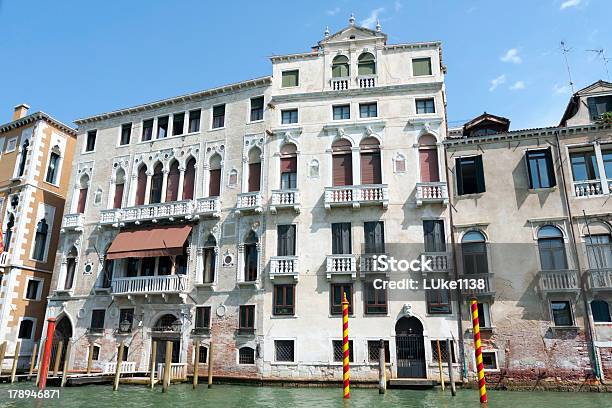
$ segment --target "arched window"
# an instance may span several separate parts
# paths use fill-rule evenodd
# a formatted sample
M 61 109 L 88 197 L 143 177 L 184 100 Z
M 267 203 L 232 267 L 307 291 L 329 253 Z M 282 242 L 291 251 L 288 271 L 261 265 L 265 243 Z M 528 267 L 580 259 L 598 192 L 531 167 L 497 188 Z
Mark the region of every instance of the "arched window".
M 255 351 L 253 348 L 249 347 L 241 347 L 239 350 L 238 363 L 241 364 L 246 364 L 250 365 L 255 364 Z
M 244 280 L 248 282 L 257 280 L 258 253 L 257 248 L 258 238 L 254 231 L 251 231 L 247 236 L 244 242 Z
M 113 208 L 118 209 L 122 207 L 123 196 L 124 192 L 125 178 L 125 174 L 124 170 L 120 168 L 117 172 L 115 178 L 114 194 L 113 201 Z
M 612 322 L 609 305 L 606 301 L 602 300 L 593 300 L 590 302 L 591 310 L 594 322 L 602 322 L 607 323 Z
M 204 242 L 203 257 L 203 283 L 213 283 L 215 279 L 216 253 L 216 249 L 217 243 L 215 237 L 210 233 L 205 243 Z
M 361 184 L 381 184 L 382 182 L 381 163 L 380 148 L 378 140 L 372 137 L 369 137 L 362 140 L 360 144 L 361 176 Z
M 135 205 L 139 206 L 140 205 L 144 205 L 145 201 L 146 190 L 147 178 L 147 170 L 145 165 L 143 165 L 138 169 L 137 181 L 136 192 Z
M 210 158 L 209 165 L 209 180 L 208 197 L 216 197 L 220 196 L 221 178 L 221 171 L 222 173 L 221 164 L 222 160 L 220 154 L 215 154 Z
M 149 201 L 150 204 L 159 203 L 161 202 L 162 195 L 163 173 L 163 167 L 162 163 L 157 163 L 154 168 L 154 172 L 151 179 L 151 183 Z
M 542 270 L 563 270 L 568 268 L 564 242 L 562 233 L 557 227 L 548 225 L 540 228 L 538 232 L 538 245 Z
M 464 273 L 469 274 L 487 274 L 488 272 L 487 249 L 485 236 L 479 231 L 469 231 L 463 236 L 461 245 L 463 258 Z
M 164 332 L 170 332 L 175 330 L 178 326 L 176 322 L 180 322 L 177 317 L 171 314 L 165 314 L 158 319 L 153 328 L 153 331 Z
M 87 202 L 88 189 L 89 185 L 89 176 L 85 174 L 81 177 L 79 193 L 77 207 L 77 213 L 84 214 Z
M 249 162 L 248 171 L 248 192 L 256 192 L 260 191 L 261 177 L 261 151 L 258 147 L 253 147 L 249 152 L 248 158 Z
M 347 186 L 353 184 L 352 169 L 352 164 L 351 143 L 345 139 L 340 139 L 332 144 L 332 156 L 333 186 Z
M 14 226 L 15 222 L 15 218 L 13 214 L 11 214 L 13 213 L 9 214 L 3 241 L 4 249 L 5 253 L 9 250 Z
M 228 186 L 236 186 L 238 181 L 238 172 L 236 169 L 232 169 L 229 173 L 228 180 Z
M 297 147 L 292 143 L 287 143 L 281 147 L 280 156 L 281 154 L 280 163 L 280 167 L 281 189 L 285 190 L 288 189 L 293 189 L 297 188 Z
M 35 235 L 34 248 L 33 255 L 33 259 L 40 261 L 43 261 L 45 257 L 45 253 L 48 231 L 48 224 L 44 218 L 38 222 Z
M 367 75 L 376 75 L 376 67 L 375 58 L 373 54 L 367 52 L 361 54 L 358 58 L 358 76 Z
M 196 161 L 192 156 L 187 162 L 185 169 L 185 171 L 183 183 L 183 187 L 182 200 L 190 200 L 194 198 L 194 191 L 196 172 L 195 165 L 196 167 Z
M 435 137 L 431 135 L 423 135 L 419 140 L 419 149 L 420 173 L 421 182 L 438 182 L 439 180 L 438 153 L 436 143 L 437 142 Z
M 170 166 L 170 169 L 167 178 L 166 196 L 165 201 L 168 202 L 173 202 L 178 200 L 178 196 L 180 173 L 178 160 L 174 160 Z
M 64 285 L 63 289 L 68 290 L 72 289 L 76 268 L 77 259 L 78 253 L 76 247 L 73 246 L 67 256 L 66 261 L 66 272 L 64 281 Z
M 350 74 L 349 64 L 349 60 L 346 56 L 342 55 L 338 55 L 333 59 L 332 64 L 332 78 L 339 78 L 348 77 Z
M 17 174 L 17 178 L 23 176 L 27 159 L 28 153 L 29 141 L 27 140 L 26 139 L 22 145 L 20 155 L 20 160 Z
M 61 156 L 60 155 L 60 150 L 58 146 L 55 146 L 52 150 L 49 159 L 48 167 L 47 171 L 46 182 L 54 184 L 58 183 L 57 182 L 57 178 L 59 171 L 59 164 Z

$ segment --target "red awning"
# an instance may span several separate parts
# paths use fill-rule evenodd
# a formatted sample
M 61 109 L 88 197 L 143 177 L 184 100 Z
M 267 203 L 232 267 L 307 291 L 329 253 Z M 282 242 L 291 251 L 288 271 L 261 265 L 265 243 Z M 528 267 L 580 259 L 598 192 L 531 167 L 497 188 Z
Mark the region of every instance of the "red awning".
M 129 231 L 120 232 L 113 241 L 106 254 L 106 259 L 121 259 L 130 257 L 141 258 L 146 257 L 169 256 L 181 255 L 183 252 L 183 247 L 188 236 L 192 229 L 192 226 L 186 225 L 181 226 L 152 227 Z

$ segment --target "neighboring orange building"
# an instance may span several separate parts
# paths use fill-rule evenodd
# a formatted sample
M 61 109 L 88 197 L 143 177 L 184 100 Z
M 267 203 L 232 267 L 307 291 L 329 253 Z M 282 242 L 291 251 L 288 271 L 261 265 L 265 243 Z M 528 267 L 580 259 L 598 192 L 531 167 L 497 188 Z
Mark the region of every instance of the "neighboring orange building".
M 57 248 L 66 194 L 68 190 L 77 132 L 72 128 L 39 111 L 28 115 L 28 106 L 23 104 L 15 107 L 11 122 L 0 126 L 0 221 L 4 250 L 0 255 L 0 342 L 8 342 L 7 355 L 13 354 L 17 341 L 21 341 L 20 365 L 28 364 L 34 344 L 40 339 Z M 5 365 L 11 364 L 7 359 Z

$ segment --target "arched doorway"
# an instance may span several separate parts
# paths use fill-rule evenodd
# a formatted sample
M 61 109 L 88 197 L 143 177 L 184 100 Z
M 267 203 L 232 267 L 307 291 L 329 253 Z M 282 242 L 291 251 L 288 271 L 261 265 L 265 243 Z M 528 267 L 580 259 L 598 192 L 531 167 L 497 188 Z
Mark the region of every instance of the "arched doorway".
M 71 339 L 73 334 L 72 327 L 70 320 L 64 315 L 57 320 L 54 333 L 53 340 L 52 353 L 51 357 L 50 364 L 55 364 L 56 357 L 60 343 L 61 341 L 62 345 L 60 363 L 59 368 L 63 367 L 66 351 L 68 343 Z
M 425 358 L 423 332 L 423 327 L 420 321 L 414 317 L 403 317 L 397 321 L 395 328 L 396 338 L 397 364 L 397 374 L 399 378 L 426 378 Z
M 153 327 L 151 336 L 152 340 L 158 342 L 156 350 L 155 362 L 157 364 L 165 362 L 166 350 L 166 342 L 170 340 L 173 344 L 171 363 L 178 363 L 180 358 L 180 338 L 182 325 L 179 319 L 174 314 L 163 314 L 157 321 Z

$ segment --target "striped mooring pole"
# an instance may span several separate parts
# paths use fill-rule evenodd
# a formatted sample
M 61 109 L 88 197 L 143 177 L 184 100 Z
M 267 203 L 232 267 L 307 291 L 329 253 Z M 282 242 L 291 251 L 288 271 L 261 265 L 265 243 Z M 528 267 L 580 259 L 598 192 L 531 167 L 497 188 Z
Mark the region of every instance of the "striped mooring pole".
M 484 370 L 482 355 L 482 349 L 481 344 L 478 312 L 477 299 L 472 297 L 471 302 L 471 309 L 473 326 L 474 344 L 476 361 L 480 401 L 481 407 L 488 407 Z
M 346 293 L 344 293 L 342 303 L 343 327 L 343 344 L 342 342 L 343 350 L 343 399 L 350 399 L 350 387 L 349 364 L 349 354 L 348 313 L 348 309 L 349 303 L 346 296 Z

